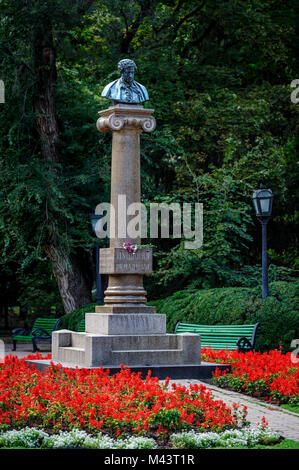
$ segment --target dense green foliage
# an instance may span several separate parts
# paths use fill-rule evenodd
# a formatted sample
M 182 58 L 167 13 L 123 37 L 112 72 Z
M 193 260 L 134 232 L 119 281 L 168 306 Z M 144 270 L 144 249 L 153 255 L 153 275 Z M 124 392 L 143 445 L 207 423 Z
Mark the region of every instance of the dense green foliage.
M 175 292 L 172 296 L 147 303 L 156 307 L 157 313 L 167 314 L 167 331 L 173 334 L 176 323 L 181 320 L 188 323 L 205 324 L 247 324 L 260 323 L 256 339 L 256 351 L 263 351 L 282 347 L 284 351 L 289 351 L 292 339 L 299 337 L 299 282 L 274 281 L 270 283 L 270 296 L 262 301 L 260 287 L 234 287 L 197 290 L 199 289 L 187 289 Z M 90 304 L 64 315 L 60 327 L 76 331 L 81 320 L 85 318 L 85 313 L 94 311 L 95 304 Z
M 188 0 L 107 0 L 101 1 L 39 0 L 0 0 L 0 79 L 5 81 L 6 103 L 0 105 L 0 266 L 3 304 L 21 304 L 23 309 L 38 308 L 41 298 L 43 311 L 53 305 L 62 310 L 61 299 L 52 274 L 48 247 L 50 243 L 65 253 L 67 263 L 86 271 L 91 262 L 90 255 L 94 242 L 87 217 L 99 202 L 109 201 L 111 135 L 100 135 L 95 128 L 98 110 L 106 108 L 109 102 L 99 96 L 105 84 L 118 77 L 116 64 L 121 58 L 130 57 L 137 63 L 136 79 L 147 87 L 151 100 L 145 106 L 154 107 L 158 126 L 154 133 L 141 136 L 143 202 L 202 202 L 204 206 L 204 243 L 200 249 L 185 251 L 183 241 L 172 239 L 149 240 L 155 244 L 155 274 L 145 280 L 149 298 L 157 298 L 184 288 L 203 289 L 226 286 L 252 286 L 259 282 L 260 246 L 260 226 L 254 216 L 250 197 L 261 181 L 273 190 L 275 197 L 272 220 L 269 225 L 269 255 L 278 279 L 294 276 L 299 268 L 298 239 L 298 200 L 299 168 L 296 159 L 297 142 L 295 135 L 298 106 L 290 102 L 291 82 L 298 74 L 297 63 L 296 18 L 299 4 L 294 0 Z M 54 82 L 58 135 L 52 160 L 45 159 L 37 125 L 36 101 L 39 97 L 36 58 L 39 37 L 40 47 L 47 46 L 50 39 L 55 55 L 57 78 Z M 292 311 L 293 307 L 285 305 L 285 312 Z
M 70 313 L 63 316 L 61 322 L 59 326 L 59 329 L 68 329 L 73 331 L 77 331 L 81 320 L 85 318 L 85 313 L 92 312 L 94 312 L 96 303 L 92 303 L 87 305 L 86 305 Z
M 299 336 L 299 282 L 281 282 L 270 282 L 270 296 L 262 301 L 261 297 L 260 288 L 224 288 L 201 290 L 189 290 L 179 291 L 170 297 L 148 303 L 156 306 L 157 312 L 167 314 L 167 328 L 169 333 L 173 332 L 176 324 L 180 320 L 187 323 L 206 324 L 247 324 L 260 323 L 256 339 L 256 351 L 265 351 L 278 348 L 282 346 L 284 351 L 290 350 L 291 341 Z

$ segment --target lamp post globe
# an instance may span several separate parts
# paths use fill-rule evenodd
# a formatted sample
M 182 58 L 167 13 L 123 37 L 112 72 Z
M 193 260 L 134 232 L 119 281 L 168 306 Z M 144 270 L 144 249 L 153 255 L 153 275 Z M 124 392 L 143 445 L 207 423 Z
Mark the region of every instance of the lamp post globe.
M 261 184 L 259 189 L 254 191 L 252 196 L 253 202 L 253 203 L 256 213 L 257 218 L 266 217 L 268 220 L 272 213 L 273 198 L 273 194 L 271 189 L 263 189 L 262 184 Z
M 267 245 L 267 225 L 272 213 L 273 199 L 273 194 L 271 189 L 264 189 L 262 183 L 259 189 L 254 191 L 252 196 L 253 204 L 256 214 L 262 226 L 262 298 L 268 297 L 268 268 Z

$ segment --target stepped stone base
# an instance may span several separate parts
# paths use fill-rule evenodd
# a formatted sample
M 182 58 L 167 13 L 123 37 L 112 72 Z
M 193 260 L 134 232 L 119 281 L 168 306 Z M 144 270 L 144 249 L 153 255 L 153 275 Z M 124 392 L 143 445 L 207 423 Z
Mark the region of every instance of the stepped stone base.
M 87 313 L 85 317 L 85 325 L 86 333 L 91 333 L 105 335 L 141 335 L 145 333 L 150 335 L 157 334 L 165 334 L 166 330 L 166 316 L 162 314 L 135 313 L 117 314 Z
M 142 377 L 145 378 L 150 370 L 153 376 L 163 380 L 169 377 L 174 380 L 177 379 L 193 379 L 202 380 L 211 379 L 213 373 L 216 369 L 216 366 L 220 371 L 231 370 L 231 365 L 227 364 L 220 364 L 203 362 L 200 364 L 154 365 L 149 366 L 135 365 L 130 366 L 131 372 L 139 373 L 140 371 Z M 51 362 L 50 360 L 27 360 L 26 363 L 40 371 L 46 370 L 50 366 Z M 115 374 L 121 370 L 120 366 L 109 365 L 104 367 L 105 371 L 109 369 L 109 374 L 111 375 Z M 82 366 L 75 366 L 74 364 L 62 363 L 62 366 L 70 369 L 83 368 Z M 93 370 L 101 367 L 92 367 Z M 91 367 L 87 367 L 87 369 L 91 369 Z
M 99 367 L 118 366 L 122 364 L 130 366 L 134 365 L 143 366 L 159 365 L 196 364 L 200 364 L 200 356 L 201 352 L 199 335 L 188 333 L 178 335 L 170 334 L 120 335 L 104 335 L 92 333 L 80 333 L 67 330 L 60 330 L 52 333 L 52 359 L 54 363 L 61 363 L 72 364 L 84 367 Z
M 143 378 L 151 371 L 152 375 L 162 380 L 168 377 L 175 379 L 210 379 L 217 366 L 221 370 L 230 369 L 231 365 L 223 364 L 201 363 L 201 344 L 199 335 L 190 333 L 174 334 L 166 334 L 166 315 L 142 313 L 106 313 L 87 313 L 85 321 L 86 327 L 86 332 L 76 332 L 68 330 L 59 330 L 52 333 L 52 360 L 26 360 L 27 364 L 40 370 L 44 370 L 50 367 L 51 362 L 73 369 L 78 368 L 97 369 L 102 367 L 109 370 L 109 374 L 115 374 L 121 370 L 121 364 L 130 368 L 132 372 L 140 372 Z
M 168 367 L 172 366 L 182 368 L 188 372 L 186 378 L 190 372 L 190 367 L 199 366 L 201 362 L 201 345 L 200 336 L 192 333 L 172 334 L 166 334 L 166 315 L 151 313 L 145 308 L 146 312 L 122 313 L 86 313 L 85 318 L 86 332 L 76 332 L 68 330 L 60 330 L 52 332 L 52 361 L 69 367 L 104 368 L 114 369 L 119 368 L 121 364 L 136 368 Z

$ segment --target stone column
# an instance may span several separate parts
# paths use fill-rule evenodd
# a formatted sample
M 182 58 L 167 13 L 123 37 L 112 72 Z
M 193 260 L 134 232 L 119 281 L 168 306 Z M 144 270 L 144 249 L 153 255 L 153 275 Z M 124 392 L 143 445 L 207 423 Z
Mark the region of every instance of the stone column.
M 110 232 L 110 248 L 100 249 L 100 273 L 109 275 L 109 281 L 104 300 L 106 305 L 96 307 L 96 312 L 85 313 L 85 332 L 77 332 L 65 330 L 59 330 L 53 333 L 52 350 L 52 359 L 54 363 L 87 367 L 119 368 L 120 364 L 125 364 L 137 371 L 155 367 L 161 378 L 168 376 L 170 366 L 173 373 L 182 378 L 197 377 L 200 360 L 200 335 L 188 333 L 180 334 L 166 334 L 166 314 L 155 313 L 155 308 L 146 305 L 146 293 L 143 287 L 143 275 L 152 273 L 152 252 L 150 248 L 143 248 L 132 254 L 122 247 L 123 242 L 139 243 L 141 239 L 129 236 L 127 225 L 131 218 L 135 218 L 136 214 L 127 216 L 127 207 L 133 203 L 140 203 L 140 136 L 142 132 L 152 132 L 155 127 L 155 120 L 152 116 L 153 110 L 145 108 L 141 105 L 135 105 L 121 103 L 99 112 L 100 116 L 97 122 L 97 127 L 100 132 L 112 132 L 111 202 L 115 210 L 115 221 L 113 211 L 111 217 L 116 232 L 114 237 Z M 122 80 L 107 85 L 102 94 L 110 99 L 122 93 L 123 88 L 127 87 L 128 96 L 137 99 L 142 95 L 145 101 L 149 98 L 146 89 L 136 82 L 132 88 L 132 68 L 136 68 L 135 64 L 128 60 L 120 61 L 122 76 Z M 124 217 L 123 232 L 118 231 L 119 219 L 118 208 Z M 128 67 L 126 75 L 122 67 Z
M 152 132 L 155 128 L 155 120 L 152 116 L 154 109 L 147 109 L 140 105 L 118 104 L 100 112 L 100 117 L 97 122 L 97 127 L 100 132 L 113 132 L 112 147 L 111 186 L 111 203 L 115 210 L 111 215 L 111 219 L 115 216 L 115 220 L 111 220 L 111 226 L 115 226 L 115 236 L 110 238 L 110 248 L 100 250 L 100 273 L 109 275 L 109 280 L 104 300 L 106 306 L 96 306 L 96 313 L 150 313 L 156 310 L 146 306 L 146 292 L 143 287 L 143 274 L 149 274 L 152 270 L 152 253 L 150 248 L 139 249 L 135 255 L 129 253 L 122 247 L 123 242 L 140 243 L 140 238 L 131 239 L 127 231 L 127 226 L 130 219 L 135 216 L 127 216 L 127 208 L 132 203 L 140 203 L 140 135 L 143 131 Z M 125 223 L 124 233 L 119 233 L 118 228 L 119 221 L 118 216 L 120 208 Z M 119 207 L 120 201 L 123 206 Z

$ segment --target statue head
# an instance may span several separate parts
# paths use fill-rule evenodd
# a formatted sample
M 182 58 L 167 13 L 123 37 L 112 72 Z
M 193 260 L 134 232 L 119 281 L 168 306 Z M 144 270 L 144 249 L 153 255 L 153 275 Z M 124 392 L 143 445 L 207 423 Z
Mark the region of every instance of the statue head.
M 126 83 L 131 84 L 134 80 L 134 74 L 136 69 L 137 69 L 136 65 L 134 61 L 129 59 L 122 59 L 118 64 L 118 70 L 121 74 L 122 78 Z
M 101 96 L 108 98 L 112 100 L 117 103 L 121 103 L 136 104 L 143 103 L 149 99 L 147 90 L 143 85 L 139 83 L 134 80 L 134 74 L 137 68 L 135 62 L 130 59 L 122 59 L 118 64 L 118 70 L 122 76 L 117 80 L 115 80 L 107 85 L 102 92 Z

